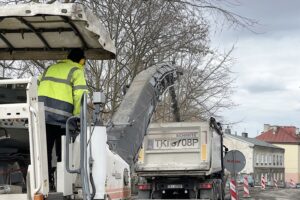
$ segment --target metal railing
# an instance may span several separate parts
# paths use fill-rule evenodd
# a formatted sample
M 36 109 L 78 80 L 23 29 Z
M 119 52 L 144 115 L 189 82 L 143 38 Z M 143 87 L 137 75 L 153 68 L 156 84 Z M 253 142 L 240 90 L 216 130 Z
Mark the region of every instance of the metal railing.
M 66 167 L 67 172 L 80 174 L 82 189 L 83 200 L 91 200 L 92 198 L 90 190 L 90 183 L 88 169 L 87 139 L 87 95 L 88 94 L 84 93 L 81 102 L 81 108 L 80 117 L 74 116 L 70 117 L 67 121 L 66 126 Z M 78 168 L 76 169 L 71 169 L 70 166 L 70 158 L 69 145 L 72 141 L 73 137 L 74 139 L 78 136 L 70 133 L 70 128 L 72 121 L 77 120 L 75 119 L 80 119 L 80 164 Z

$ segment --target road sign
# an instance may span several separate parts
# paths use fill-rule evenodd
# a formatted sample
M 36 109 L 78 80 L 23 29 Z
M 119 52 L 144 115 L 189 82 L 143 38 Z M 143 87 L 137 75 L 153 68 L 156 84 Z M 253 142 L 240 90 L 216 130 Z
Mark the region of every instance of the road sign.
M 246 162 L 245 157 L 240 151 L 236 150 L 231 150 L 225 155 L 224 160 L 224 166 L 229 172 L 233 173 L 237 173 L 241 171 L 245 166 Z

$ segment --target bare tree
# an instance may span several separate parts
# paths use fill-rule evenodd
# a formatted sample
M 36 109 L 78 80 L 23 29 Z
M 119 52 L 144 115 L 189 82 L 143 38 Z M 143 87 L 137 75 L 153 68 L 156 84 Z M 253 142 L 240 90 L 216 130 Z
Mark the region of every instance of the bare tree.
M 206 56 L 206 59 L 188 58 L 181 58 L 181 64 L 185 66 L 183 75 L 175 87 L 176 89 L 177 99 L 180 110 L 181 121 L 196 121 L 208 118 L 212 116 L 218 117 L 218 112 L 220 109 L 229 108 L 235 105 L 233 103 L 230 99 L 233 89 L 232 82 L 234 81 L 230 67 L 232 64 L 230 57 L 232 50 L 223 55 L 210 54 Z M 170 93 L 165 93 L 165 101 L 161 102 L 154 118 L 155 121 L 173 121 L 173 113 L 171 108 L 172 104 Z
M 88 84 L 91 90 L 102 90 L 107 94 L 108 100 L 105 110 L 111 115 L 116 111 L 122 98 L 122 92 L 140 71 L 158 62 L 173 61 L 184 69 L 185 73 L 175 90 L 182 120 L 197 119 L 217 114 L 220 108 L 233 106 L 229 99 L 232 90 L 229 61 L 229 53 L 222 57 L 209 48 L 209 31 L 210 25 L 204 14 L 217 13 L 223 16 L 231 23 L 247 27 L 251 21 L 222 8 L 219 3 L 224 1 L 192 0 L 120 0 L 116 1 L 110 0 L 81 0 L 80 2 L 91 8 L 108 29 L 117 49 L 117 59 L 113 61 L 89 61 L 86 68 Z M 163 103 L 154 119 L 165 121 L 172 120 L 172 112 L 169 94 L 166 94 Z M 39 70 L 43 70 L 48 63 L 36 61 L 31 63 L 26 62 L 22 64 L 24 74 L 31 75 L 37 72 L 31 66 L 35 67 Z M 34 0 L 8 0 L 7 3 L 28 3 Z M 33 2 L 55 3 L 55 0 L 40 1 Z M 74 2 L 74 0 L 62 0 L 66 3 Z

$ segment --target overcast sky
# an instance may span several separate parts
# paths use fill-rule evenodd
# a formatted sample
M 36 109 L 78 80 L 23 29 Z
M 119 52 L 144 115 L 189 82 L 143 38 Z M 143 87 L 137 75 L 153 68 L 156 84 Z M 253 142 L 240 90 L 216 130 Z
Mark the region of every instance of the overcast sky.
M 229 30 L 225 29 L 221 32 L 214 34 L 212 40 L 212 45 L 220 50 L 229 49 L 232 45 L 236 46 L 233 55 L 235 59 L 235 63 L 232 69 L 235 73 L 236 80 L 235 85 L 236 89 L 232 99 L 238 106 L 228 111 L 222 113 L 228 121 L 234 122 L 238 121 L 242 121 L 232 127 L 234 132 L 237 131 L 239 135 L 243 131 L 248 132 L 251 137 L 257 136 L 263 129 L 263 124 L 280 125 L 291 125 L 300 127 L 300 11 L 300 0 L 239 0 L 239 6 L 232 6 L 230 9 L 243 16 L 257 20 L 260 23 L 252 29 L 259 33 L 258 35 L 247 30 Z

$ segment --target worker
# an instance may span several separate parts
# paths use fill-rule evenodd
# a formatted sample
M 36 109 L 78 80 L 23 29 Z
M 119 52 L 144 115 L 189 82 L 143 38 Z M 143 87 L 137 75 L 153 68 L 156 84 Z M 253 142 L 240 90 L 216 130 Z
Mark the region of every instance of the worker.
M 80 104 L 83 93 L 87 91 L 86 81 L 84 75 L 84 69 L 85 61 L 84 50 L 75 48 L 71 50 L 66 60 L 59 61 L 59 62 L 48 67 L 43 74 L 39 77 L 38 88 L 38 97 L 39 101 L 44 103 L 46 126 L 47 150 L 48 166 L 50 189 L 54 189 L 54 174 L 55 168 L 52 168 L 52 150 L 56 141 L 56 147 L 57 161 L 61 162 L 61 136 L 65 134 L 66 122 L 69 117 L 81 114 L 80 113 Z

